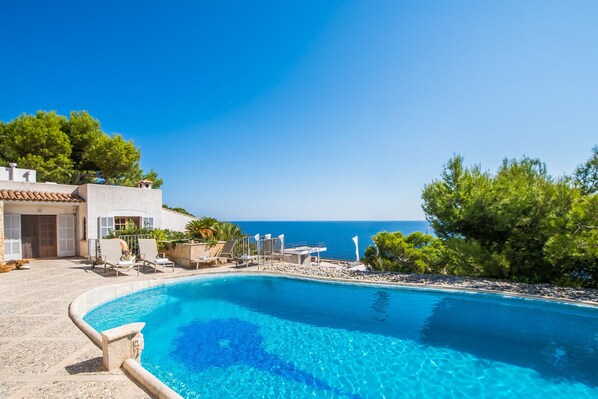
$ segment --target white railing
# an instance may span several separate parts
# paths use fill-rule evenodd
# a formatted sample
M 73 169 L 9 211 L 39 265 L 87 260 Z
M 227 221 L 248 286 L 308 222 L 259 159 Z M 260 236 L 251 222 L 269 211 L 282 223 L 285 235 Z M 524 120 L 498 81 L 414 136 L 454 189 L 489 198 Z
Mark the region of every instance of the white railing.
M 152 238 L 150 234 L 138 234 L 136 235 L 124 235 L 116 237 L 126 242 L 129 249 L 133 255 L 139 255 L 138 240 L 141 239 Z M 88 255 L 89 259 L 99 259 L 101 255 L 99 243 L 99 239 L 88 239 Z

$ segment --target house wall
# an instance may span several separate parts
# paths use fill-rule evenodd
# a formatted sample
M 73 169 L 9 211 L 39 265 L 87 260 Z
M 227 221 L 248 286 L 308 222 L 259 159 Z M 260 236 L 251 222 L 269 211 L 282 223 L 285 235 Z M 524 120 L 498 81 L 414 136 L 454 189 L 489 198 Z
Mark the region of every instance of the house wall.
M 1 264 L 4 260 L 4 202 L 0 200 L 0 262 Z
M 73 193 L 77 194 L 79 186 L 74 185 L 70 185 L 49 183 L 35 183 L 29 182 L 7 181 L 0 181 L 0 189 L 17 190 L 40 192 L 48 192 L 69 193 Z
M 49 214 L 53 215 L 72 214 L 76 216 L 75 232 L 76 252 L 78 256 L 88 257 L 88 239 L 98 239 L 98 217 L 125 216 L 153 217 L 155 228 L 184 231 L 186 224 L 195 218 L 162 208 L 162 190 L 91 184 L 86 184 L 81 186 L 58 184 L 9 181 L 0 181 L 0 189 L 46 192 L 54 192 L 75 194 L 84 199 L 86 203 L 59 203 L 16 201 L 5 201 L 3 213 L 0 208 L 1 217 L 4 213 L 23 214 Z M 0 245 L 3 249 L 3 224 L 0 228 Z
M 191 221 L 196 219 L 196 218 L 174 211 L 162 208 L 161 217 L 161 223 L 158 227 L 162 229 L 167 229 L 177 231 L 185 231 L 185 226 Z
M 84 257 L 88 257 L 89 253 L 88 248 L 88 244 L 87 239 L 89 238 L 87 228 L 88 224 L 87 217 L 87 203 L 81 203 L 77 212 L 76 223 L 76 237 L 77 255 Z
M 4 210 L 2 213 L 2 219 L 5 214 L 30 215 L 75 215 L 75 255 L 82 256 L 76 239 L 79 234 L 79 229 L 77 221 L 80 213 L 80 203 L 53 203 L 41 202 L 19 201 L 4 201 Z M 4 234 L 4 226 L 2 223 L 2 234 Z M 4 250 L 3 240 L 2 238 L 2 250 Z
M 78 204 L 58 204 L 41 202 L 5 201 L 4 210 L 5 214 L 37 215 L 63 215 L 67 214 L 72 215 L 77 213 Z
M 6 205 L 2 214 L 30 214 L 35 215 L 50 214 L 54 215 L 69 214 L 76 214 L 76 220 L 75 230 L 76 238 L 76 247 L 75 251 L 77 255 L 86 256 L 86 243 L 84 246 L 85 252 L 81 250 L 82 244 L 77 245 L 82 229 L 82 219 L 85 214 L 85 203 L 55 203 L 41 202 L 19 201 L 5 201 Z M 0 181 L 0 189 L 40 192 L 52 192 L 61 193 L 78 194 L 79 186 L 62 184 L 29 182 L 21 181 Z M 2 225 L 2 234 L 5 231 Z
M 16 168 L 12 169 L 13 173 L 13 176 L 11 176 L 11 167 L 0 167 L 0 181 L 19 181 L 24 182 L 22 181 L 36 182 L 36 171 L 28 169 Z
M 86 200 L 87 228 L 87 238 L 98 238 L 99 233 L 98 228 L 98 217 L 123 216 L 129 216 L 150 217 L 154 217 L 154 227 L 160 227 L 162 214 L 162 194 L 161 190 L 153 189 L 144 189 L 128 187 L 89 184 L 80 186 L 78 192 L 79 196 Z

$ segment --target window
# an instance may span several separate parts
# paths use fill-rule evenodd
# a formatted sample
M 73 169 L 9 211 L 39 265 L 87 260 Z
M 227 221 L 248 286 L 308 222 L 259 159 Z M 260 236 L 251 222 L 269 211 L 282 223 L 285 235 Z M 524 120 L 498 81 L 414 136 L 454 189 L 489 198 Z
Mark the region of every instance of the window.
M 143 220 L 143 227 L 145 228 L 149 228 L 153 229 L 154 227 L 154 218 L 152 217 L 144 217 Z
M 139 217 L 121 216 L 117 216 L 115 217 L 114 218 L 114 229 L 117 230 L 122 230 L 127 228 L 131 228 L 135 227 L 139 228 L 141 224 L 141 218 Z
M 154 217 L 123 216 L 115 216 L 113 217 L 100 217 L 98 225 L 99 231 L 99 238 L 103 238 L 115 230 L 123 230 L 129 228 L 138 228 L 142 227 L 147 228 L 154 228 Z M 85 219 L 83 220 L 84 226 L 84 235 L 85 233 Z
M 114 230 L 114 218 L 110 217 L 101 217 L 100 216 L 98 225 L 99 231 L 99 238 L 103 238 L 107 236 L 110 232 Z
M 82 235 L 82 239 L 85 240 L 87 239 L 87 228 L 86 219 L 87 218 L 83 217 Z

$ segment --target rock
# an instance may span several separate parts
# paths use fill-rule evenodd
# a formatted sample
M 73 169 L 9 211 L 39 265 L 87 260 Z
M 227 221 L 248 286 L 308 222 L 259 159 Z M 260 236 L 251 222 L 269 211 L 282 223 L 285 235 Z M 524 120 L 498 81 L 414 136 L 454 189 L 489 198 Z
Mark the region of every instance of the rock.
M 348 269 L 344 267 L 335 267 L 307 266 L 283 263 L 266 264 L 262 270 L 277 273 L 299 275 L 320 278 L 325 278 L 352 280 L 364 282 L 426 285 L 447 288 L 470 289 L 493 292 L 501 292 L 519 295 L 528 295 L 551 299 L 566 300 L 598 305 L 598 289 L 584 289 L 554 286 L 547 284 L 540 284 L 536 285 L 499 280 L 451 276 L 395 273 L 369 271 L 362 265 Z

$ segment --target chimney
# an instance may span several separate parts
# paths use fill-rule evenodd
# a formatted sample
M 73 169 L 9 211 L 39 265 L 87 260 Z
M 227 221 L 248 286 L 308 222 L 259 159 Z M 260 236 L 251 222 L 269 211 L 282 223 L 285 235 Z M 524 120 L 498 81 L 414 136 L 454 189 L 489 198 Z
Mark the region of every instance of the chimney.
M 9 163 L 10 170 L 9 173 L 9 181 L 14 181 L 14 175 L 15 169 L 17 165 L 17 163 L 12 162 L 14 163 Z
M 150 180 L 144 179 L 137 182 L 137 186 L 138 188 L 147 189 L 151 189 L 152 187 L 153 182 Z

